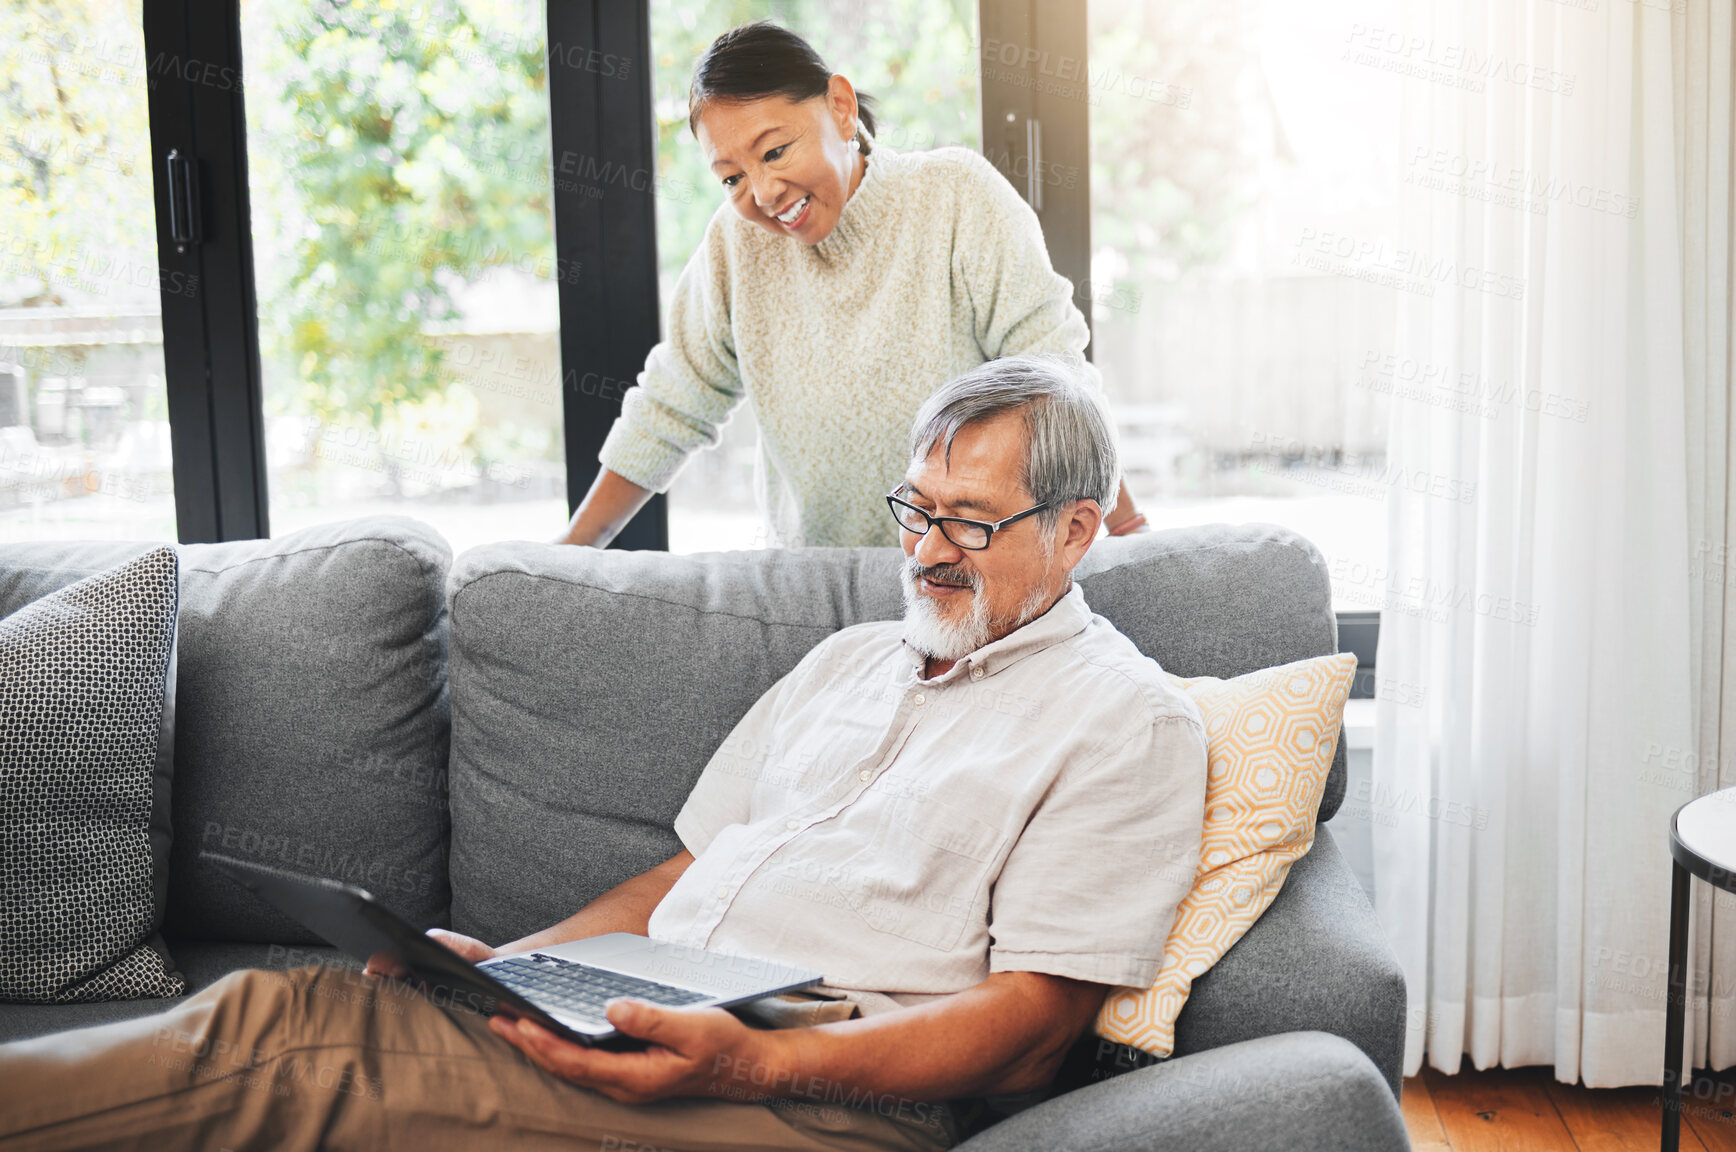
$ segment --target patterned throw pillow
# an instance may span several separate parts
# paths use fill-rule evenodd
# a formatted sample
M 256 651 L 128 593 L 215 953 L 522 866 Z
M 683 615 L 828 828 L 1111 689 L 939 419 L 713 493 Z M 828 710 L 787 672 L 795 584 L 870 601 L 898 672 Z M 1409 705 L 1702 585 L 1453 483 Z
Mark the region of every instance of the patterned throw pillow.
M 1161 971 L 1150 989 L 1122 988 L 1110 992 L 1094 1026 L 1098 1035 L 1161 1057 L 1173 1052 L 1175 1024 L 1195 980 L 1228 951 L 1278 895 L 1293 862 L 1308 851 L 1314 839 L 1316 816 L 1335 753 L 1344 707 L 1357 665 L 1354 654 L 1341 653 L 1265 669 L 1226 681 L 1210 677 L 1170 679 L 1191 696 L 1202 713 L 1208 740 L 1208 775 L 1201 857 L 1192 890 L 1182 901 L 1167 941 Z
M 55 1003 L 182 995 L 187 989 L 159 937 L 169 841 L 169 795 L 178 573 L 176 551 L 162 546 L 110 571 L 67 585 L 0 620 L 0 978 L 0 1000 Z

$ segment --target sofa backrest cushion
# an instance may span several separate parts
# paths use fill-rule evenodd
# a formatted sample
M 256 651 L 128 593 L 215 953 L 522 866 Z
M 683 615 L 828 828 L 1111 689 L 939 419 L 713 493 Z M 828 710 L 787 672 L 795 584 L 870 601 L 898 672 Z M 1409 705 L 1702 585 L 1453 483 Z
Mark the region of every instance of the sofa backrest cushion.
M 815 549 L 674 556 L 513 542 L 482 546 L 460 555 L 449 578 L 452 739 L 452 927 L 498 945 L 554 923 L 615 884 L 673 855 L 681 847 L 670 826 L 703 766 L 747 708 L 817 642 L 843 626 L 902 615 L 895 549 Z M 1235 676 L 1253 669 L 1335 651 L 1336 637 L 1325 565 L 1312 545 L 1282 528 L 1217 526 L 1100 541 L 1078 571 L 1088 603 L 1179 676 Z M 1344 788 L 1342 760 L 1335 764 L 1320 818 L 1328 818 Z
M 509 543 L 473 548 L 455 562 L 449 585 L 454 745 L 451 764 L 453 927 L 497 944 L 554 923 L 613 885 L 673 855 L 681 847 L 670 826 L 703 766 L 749 706 L 821 639 L 848 623 L 898 615 L 900 602 L 891 550 L 780 550 L 687 556 Z
M 445 925 L 449 898 L 446 871 L 446 768 L 449 728 L 445 683 L 445 579 L 452 555 L 442 535 L 406 517 L 375 517 L 315 526 L 274 539 L 183 546 L 179 723 L 168 929 L 175 935 L 201 939 L 294 943 L 315 941 L 313 936 L 196 858 L 200 848 L 356 883 L 421 926 Z
M 178 546 L 180 585 L 175 756 L 167 932 L 181 938 L 288 943 L 313 942 L 312 935 L 196 859 L 202 848 L 356 882 L 420 924 L 445 924 L 449 895 L 446 876 L 446 766 L 449 725 L 445 687 L 445 581 L 451 550 L 433 529 L 403 517 L 375 517 L 309 528 L 274 539 Z M 0 613 L 150 550 L 148 543 L 9 544 L 0 555 Z

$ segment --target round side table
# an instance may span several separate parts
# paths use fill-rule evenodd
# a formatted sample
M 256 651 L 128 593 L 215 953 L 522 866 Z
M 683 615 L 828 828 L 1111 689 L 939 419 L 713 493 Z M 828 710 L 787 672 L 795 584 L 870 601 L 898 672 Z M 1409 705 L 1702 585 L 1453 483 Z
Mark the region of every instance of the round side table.
M 1689 802 L 1677 810 L 1671 821 L 1670 847 L 1673 860 L 1671 906 L 1662 1137 L 1662 1152 L 1677 1152 L 1681 1114 L 1686 1089 L 1682 1055 L 1686 1006 L 1688 947 L 1690 876 L 1695 876 L 1725 891 L 1736 892 L 1736 787 L 1717 791 Z

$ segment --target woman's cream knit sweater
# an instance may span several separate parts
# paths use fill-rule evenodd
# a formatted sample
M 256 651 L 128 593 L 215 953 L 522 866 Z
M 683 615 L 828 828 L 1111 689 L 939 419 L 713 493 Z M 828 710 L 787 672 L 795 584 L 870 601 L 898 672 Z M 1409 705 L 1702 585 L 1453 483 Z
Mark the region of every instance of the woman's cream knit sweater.
M 654 347 L 599 455 L 603 465 L 641 487 L 665 492 L 692 451 L 715 443 L 735 404 L 746 398 L 760 427 L 757 489 L 773 543 L 785 546 L 851 546 L 896 544 L 898 532 L 882 497 L 900 482 L 908 465 L 910 428 L 917 408 L 940 384 L 988 360 L 1024 352 L 1070 352 L 1081 364 L 1089 333 L 1067 279 L 1052 270 L 1036 215 L 983 156 L 961 146 L 899 154 L 877 145 L 833 232 L 817 246 L 771 234 L 743 220 L 727 202 L 718 209 L 675 286 L 666 338 Z

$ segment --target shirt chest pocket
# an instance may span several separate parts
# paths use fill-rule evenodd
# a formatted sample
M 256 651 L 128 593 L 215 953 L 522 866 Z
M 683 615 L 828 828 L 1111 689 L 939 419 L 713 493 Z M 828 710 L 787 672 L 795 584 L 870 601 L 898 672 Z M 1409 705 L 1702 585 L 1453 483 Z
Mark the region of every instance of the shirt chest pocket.
M 870 928 L 942 951 L 952 950 L 970 924 L 986 919 L 986 875 L 999 850 L 998 830 L 957 807 L 929 799 L 895 803 L 882 813 L 870 842 L 834 873 L 833 882 L 849 906 Z

